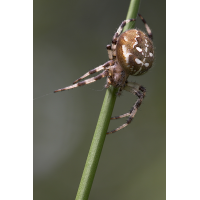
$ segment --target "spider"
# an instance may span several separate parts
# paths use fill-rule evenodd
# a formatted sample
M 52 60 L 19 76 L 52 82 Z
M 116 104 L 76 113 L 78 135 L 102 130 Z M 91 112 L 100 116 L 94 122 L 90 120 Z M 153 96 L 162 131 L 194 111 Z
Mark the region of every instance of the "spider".
M 128 117 L 127 122 L 115 129 L 106 133 L 108 134 L 116 132 L 124 128 L 130 124 L 136 113 L 144 98 L 146 93 L 146 89 L 142 86 L 134 82 L 130 82 L 126 79 L 128 79 L 129 75 L 138 76 L 143 74 L 147 72 L 152 66 L 154 59 L 154 55 L 153 38 L 151 30 L 142 16 L 138 14 L 145 26 L 147 32 L 147 36 L 144 32 L 136 29 L 131 29 L 126 31 L 122 33 L 124 26 L 128 23 L 137 20 L 133 19 L 124 20 L 119 27 L 113 37 L 111 45 L 107 45 L 107 49 L 109 60 L 105 63 L 89 71 L 85 74 L 72 83 L 73 85 L 53 91 L 58 92 L 67 90 L 71 89 L 88 84 L 92 83 L 102 78 L 107 77 L 107 82 L 104 88 L 109 88 L 110 84 L 111 85 L 118 88 L 117 96 L 121 95 L 122 90 L 125 90 L 137 96 L 138 98 L 134 105 L 128 113 L 114 117 L 111 117 L 111 119 L 118 119 Z M 101 71 L 103 69 L 103 72 L 96 76 L 85 80 L 80 82 L 79 81 L 94 73 Z

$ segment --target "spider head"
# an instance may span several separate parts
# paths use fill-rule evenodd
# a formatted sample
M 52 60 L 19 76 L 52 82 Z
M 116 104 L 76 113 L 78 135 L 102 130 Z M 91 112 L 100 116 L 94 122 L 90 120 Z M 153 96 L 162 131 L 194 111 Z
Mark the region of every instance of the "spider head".
M 153 43 L 151 39 L 144 33 L 143 32 L 136 29 L 131 29 L 121 34 L 117 42 L 116 49 L 116 56 L 119 63 L 122 68 L 130 75 L 135 75 L 133 76 L 141 75 L 147 72 L 152 66 L 154 59 L 154 52 Z

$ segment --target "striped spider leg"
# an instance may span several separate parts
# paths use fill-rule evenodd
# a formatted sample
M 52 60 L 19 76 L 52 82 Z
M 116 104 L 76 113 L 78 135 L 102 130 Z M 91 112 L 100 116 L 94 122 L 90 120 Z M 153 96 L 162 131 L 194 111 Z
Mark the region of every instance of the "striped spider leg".
M 127 82 L 127 83 L 124 89 L 125 90 L 137 96 L 138 98 L 137 100 L 131 109 L 130 112 L 117 116 L 113 117 L 111 117 L 111 120 L 116 119 L 120 119 L 126 117 L 128 117 L 128 121 L 119 127 L 109 132 L 107 132 L 107 134 L 114 133 L 120 130 L 130 124 L 136 113 L 144 98 L 146 93 L 146 89 L 138 84 L 134 82 Z
M 96 81 L 101 79 L 102 78 L 107 77 L 109 74 L 108 69 L 109 71 L 109 66 L 112 66 L 114 63 L 114 61 L 110 60 L 112 61 L 109 61 L 89 71 L 78 79 L 73 82 L 73 85 L 62 88 L 54 91 L 54 93 L 62 91 L 68 90 L 81 86 L 92 83 Z M 92 74 L 98 72 L 102 70 L 104 70 L 103 72 L 96 76 L 85 80 L 80 82 L 77 82 Z
M 136 20 L 132 19 L 124 20 L 119 27 L 113 37 L 110 45 L 107 45 L 107 49 L 109 60 L 105 63 L 89 71 L 85 74 L 73 82 L 73 85 L 53 91 L 58 92 L 67 90 L 71 89 L 88 84 L 92 83 L 102 78 L 107 77 L 107 82 L 105 86 L 107 88 L 111 85 L 118 88 L 118 92 L 117 95 L 119 96 L 123 90 L 125 90 L 137 96 L 138 98 L 132 108 L 130 112 L 116 117 L 112 117 L 111 119 L 118 119 L 128 117 L 127 122 L 122 125 L 114 130 L 106 133 L 108 134 L 116 132 L 120 130 L 130 124 L 136 113 L 144 98 L 146 93 L 146 89 L 138 84 L 133 82 L 128 82 L 129 75 L 138 76 L 146 73 L 152 66 L 154 59 L 154 49 L 152 40 L 153 38 L 151 30 L 142 16 L 138 14 L 145 26 L 147 32 L 147 36 L 144 32 L 136 29 L 131 29 L 126 31 L 122 33 L 124 26 L 128 23 Z M 103 70 L 100 74 L 91 78 L 81 81 L 83 79 L 94 73 L 102 71 Z

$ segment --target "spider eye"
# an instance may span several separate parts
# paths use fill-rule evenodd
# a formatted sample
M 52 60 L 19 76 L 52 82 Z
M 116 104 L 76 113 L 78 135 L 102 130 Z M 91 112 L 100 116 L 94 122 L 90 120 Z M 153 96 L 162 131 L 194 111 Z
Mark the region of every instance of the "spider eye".
M 152 40 L 144 33 L 141 31 L 135 29 L 131 29 L 121 34 L 118 40 L 116 48 L 116 53 L 117 59 L 122 68 L 129 74 L 132 75 L 141 75 L 147 72 L 152 66 L 154 59 L 154 52 Z

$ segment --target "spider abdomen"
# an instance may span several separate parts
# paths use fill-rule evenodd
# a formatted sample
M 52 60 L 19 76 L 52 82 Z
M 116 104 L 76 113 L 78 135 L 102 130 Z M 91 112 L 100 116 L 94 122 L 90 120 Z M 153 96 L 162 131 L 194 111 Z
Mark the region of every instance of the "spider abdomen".
M 121 34 L 118 40 L 116 47 L 116 56 L 118 61 L 120 65 L 128 74 L 133 75 L 141 75 L 148 71 L 152 66 L 154 58 L 154 54 L 153 43 L 151 39 L 144 33 L 141 31 L 135 29 L 131 29 Z

